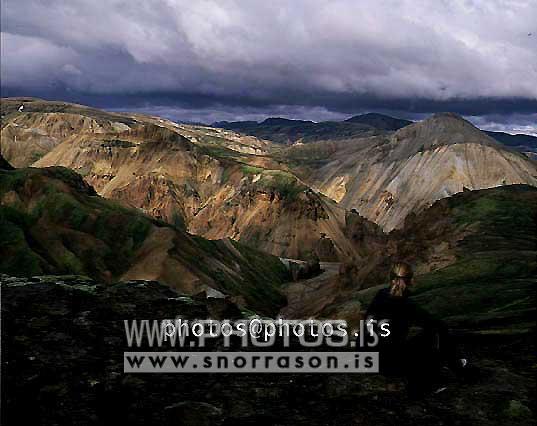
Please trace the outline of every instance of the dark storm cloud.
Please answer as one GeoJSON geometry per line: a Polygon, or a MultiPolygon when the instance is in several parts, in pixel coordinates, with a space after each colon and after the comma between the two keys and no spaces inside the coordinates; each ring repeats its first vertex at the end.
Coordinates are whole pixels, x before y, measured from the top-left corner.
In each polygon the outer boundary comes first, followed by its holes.
{"type": "Polygon", "coordinates": [[[337,119],[366,110],[391,111],[410,118],[437,111],[452,110],[468,116],[516,119],[537,112],[537,6],[534,0],[458,0],[448,1],[406,0],[368,1],[319,0],[259,2],[255,1],[93,0],[5,0],[2,4],[2,95],[33,95],[66,99],[112,108],[160,112],[174,118],[235,119],[279,115],[318,119],[337,119]]]}

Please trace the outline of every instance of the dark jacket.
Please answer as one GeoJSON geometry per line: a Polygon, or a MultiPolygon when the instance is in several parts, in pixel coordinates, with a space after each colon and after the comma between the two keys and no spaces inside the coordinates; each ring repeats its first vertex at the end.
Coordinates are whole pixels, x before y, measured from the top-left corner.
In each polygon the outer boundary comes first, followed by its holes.
{"type": "Polygon", "coordinates": [[[410,327],[414,326],[418,326],[423,328],[426,334],[442,333],[447,330],[443,323],[436,319],[410,299],[408,290],[403,296],[391,296],[389,288],[384,288],[379,291],[371,303],[366,314],[366,320],[370,319],[374,319],[378,322],[384,321],[389,323],[389,327],[390,335],[386,337],[379,337],[381,347],[392,346],[396,347],[404,345],[409,333],[410,327]]]}

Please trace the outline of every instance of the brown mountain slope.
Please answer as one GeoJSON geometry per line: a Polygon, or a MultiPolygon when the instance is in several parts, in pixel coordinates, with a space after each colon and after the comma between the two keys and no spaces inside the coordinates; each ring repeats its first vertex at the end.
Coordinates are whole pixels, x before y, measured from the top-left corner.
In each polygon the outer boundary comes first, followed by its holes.
{"type": "Polygon", "coordinates": [[[357,143],[320,144],[316,152],[310,147],[294,147],[290,152],[292,157],[297,158],[298,168],[304,180],[310,185],[341,204],[345,209],[355,208],[364,216],[380,225],[387,231],[402,226],[405,218],[410,213],[419,211],[441,198],[469,189],[479,189],[508,184],[526,184],[537,186],[537,164],[520,153],[506,149],[465,120],[453,114],[438,114],[429,119],[404,127],[391,136],[355,140],[357,143]]]}
{"type": "Polygon", "coordinates": [[[303,258],[314,252],[326,260],[354,257],[355,246],[345,234],[345,212],[332,201],[313,192],[293,175],[279,170],[270,170],[244,164],[242,156],[229,150],[225,153],[196,145],[173,131],[150,124],[143,124],[133,130],[117,134],[87,134],[72,138],[59,145],[43,158],[35,163],[37,167],[60,165],[74,169],[84,175],[86,181],[93,185],[99,194],[142,209],[148,214],[185,227],[191,232],[211,239],[232,238],[279,256],[303,258]]]}
{"type": "Polygon", "coordinates": [[[94,190],[75,173],[60,166],[42,169],[32,168],[0,171],[0,272],[13,275],[66,274],[86,275],[108,282],[137,279],[157,280],[189,294],[193,294],[212,288],[238,298],[242,305],[267,314],[274,313],[285,301],[277,289],[287,278],[287,269],[277,258],[230,241],[210,241],[191,235],[172,226],[97,196],[94,190]]]}
{"type": "Polygon", "coordinates": [[[143,210],[150,215],[177,224],[188,222],[203,200],[219,186],[224,167],[216,160],[182,136],[165,128],[150,124],[138,124],[133,130],[111,134],[84,134],[67,140],[33,165],[39,167],[57,165],[68,167],[82,174],[87,181],[104,197],[116,199],[143,210]]]}
{"type": "MultiPolygon", "coordinates": [[[[277,169],[281,164],[267,154],[274,149],[271,143],[225,130],[178,124],[156,117],[137,115],[123,115],[124,120],[129,120],[130,128],[123,131],[119,128],[100,129],[96,132],[72,129],[64,139],[33,165],[40,167],[59,165],[76,170],[101,195],[140,209],[154,217],[159,218],[211,239],[230,237],[280,256],[303,258],[314,252],[325,260],[348,259],[355,257],[361,243],[350,240],[346,233],[345,212],[332,201],[313,192],[291,173],[277,169]]],[[[34,105],[30,114],[35,122],[47,117],[59,128],[69,127],[64,116],[38,112],[38,107],[34,105]]],[[[93,109],[85,110],[72,106],[80,115],[82,121],[94,115],[93,109]]],[[[45,101],[40,106],[47,112],[51,107],[45,101]]]]}
{"type": "Polygon", "coordinates": [[[123,116],[69,103],[45,101],[31,98],[3,98],[1,102],[2,126],[0,136],[0,150],[3,156],[16,167],[24,167],[31,164],[53,149],[57,145],[75,135],[125,131],[135,124],[134,120],[123,116]]]}
{"type": "Polygon", "coordinates": [[[331,261],[361,257],[369,249],[363,241],[364,237],[369,237],[375,240],[383,238],[383,233],[377,226],[354,213],[347,213],[333,201],[312,191],[292,174],[279,170],[270,170],[244,165],[229,171],[228,183],[206,201],[190,222],[189,231],[210,238],[229,237],[282,257],[303,259],[314,253],[322,260],[331,261]]]}

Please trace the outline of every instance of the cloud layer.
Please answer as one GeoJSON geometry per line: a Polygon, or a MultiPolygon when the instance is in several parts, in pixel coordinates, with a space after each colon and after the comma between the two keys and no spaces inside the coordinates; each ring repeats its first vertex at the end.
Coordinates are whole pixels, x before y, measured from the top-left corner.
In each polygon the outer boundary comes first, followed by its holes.
{"type": "Polygon", "coordinates": [[[38,94],[81,100],[87,99],[104,106],[196,111],[202,116],[211,111],[227,116],[234,111],[237,117],[255,112],[306,111],[309,107],[314,115],[336,117],[368,109],[398,111],[416,114],[449,109],[474,116],[531,114],[537,110],[537,5],[534,0],[386,0],[382,1],[334,0],[215,1],[141,0],[6,0],[2,5],[2,91],[8,94],[38,94]]]}

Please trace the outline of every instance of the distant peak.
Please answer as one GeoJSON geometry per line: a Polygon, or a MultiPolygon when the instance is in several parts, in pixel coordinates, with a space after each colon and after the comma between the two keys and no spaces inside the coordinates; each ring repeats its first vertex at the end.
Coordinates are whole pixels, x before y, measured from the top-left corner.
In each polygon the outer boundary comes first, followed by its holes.
{"type": "Polygon", "coordinates": [[[498,145],[495,141],[461,116],[451,112],[442,112],[433,115],[422,121],[413,124],[397,131],[394,135],[394,140],[401,142],[404,141],[411,142],[411,150],[420,149],[425,149],[441,145],[447,145],[467,143],[473,143],[491,145],[498,145]]]}
{"type": "MultiPolygon", "coordinates": [[[[445,132],[456,131],[475,132],[479,132],[479,129],[460,115],[452,112],[439,112],[441,113],[436,113],[429,117],[421,121],[414,123],[410,128],[428,129],[428,131],[444,133],[445,132]]],[[[401,132],[405,130],[402,128],[401,132]]]]}
{"type": "Polygon", "coordinates": [[[347,121],[354,119],[363,118],[384,118],[393,119],[395,118],[384,114],[372,112],[367,112],[369,113],[360,114],[352,117],[346,120],[347,121]]]}
{"type": "Polygon", "coordinates": [[[346,120],[344,122],[363,124],[368,125],[381,130],[397,130],[409,125],[413,123],[407,120],[396,118],[386,115],[379,113],[366,113],[360,115],[354,116],[346,120]]]}
{"type": "Polygon", "coordinates": [[[269,117],[259,124],[264,125],[279,125],[300,124],[311,124],[314,122],[312,121],[300,120],[296,120],[279,117],[269,117]]]}
{"type": "Polygon", "coordinates": [[[429,119],[436,119],[449,118],[456,119],[467,122],[461,115],[451,112],[440,112],[432,115],[429,119]]]}

